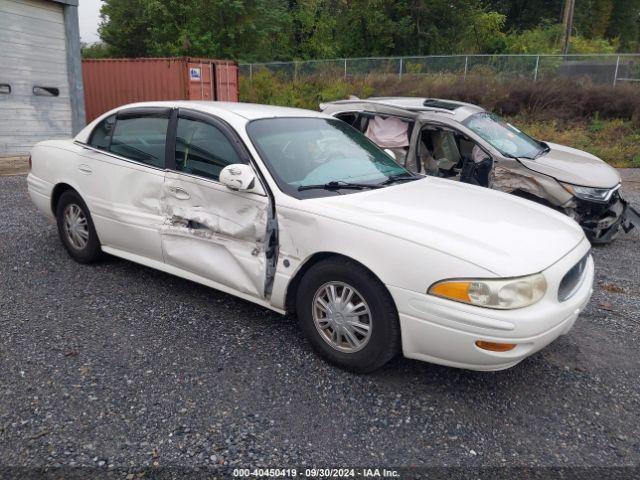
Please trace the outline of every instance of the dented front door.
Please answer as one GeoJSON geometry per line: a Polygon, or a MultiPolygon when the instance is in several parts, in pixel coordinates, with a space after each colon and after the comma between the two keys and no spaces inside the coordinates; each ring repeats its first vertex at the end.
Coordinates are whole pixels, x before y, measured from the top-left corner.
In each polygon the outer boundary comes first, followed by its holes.
{"type": "Polygon", "coordinates": [[[269,202],[268,197],[254,193],[234,191],[218,182],[219,173],[224,166],[235,163],[246,163],[246,159],[221,125],[206,121],[200,116],[181,114],[177,121],[175,148],[175,168],[166,172],[162,200],[164,222],[161,231],[164,261],[168,264],[241,292],[260,298],[264,297],[266,270],[266,235],[269,202]]]}

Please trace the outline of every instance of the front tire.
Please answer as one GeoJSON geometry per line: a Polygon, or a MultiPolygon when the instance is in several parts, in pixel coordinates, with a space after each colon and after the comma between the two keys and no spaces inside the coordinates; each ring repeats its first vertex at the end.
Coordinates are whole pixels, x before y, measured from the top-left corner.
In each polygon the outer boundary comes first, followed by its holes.
{"type": "Polygon", "coordinates": [[[65,248],[71,257],[78,262],[84,264],[93,262],[99,259],[102,252],[96,231],[87,206],[78,193],[72,190],[67,190],[61,196],[57,204],[56,213],[58,232],[61,240],[65,248]]]}
{"type": "Polygon", "coordinates": [[[365,373],[378,369],[394,357],[400,349],[400,331],[397,311],[393,300],[384,285],[369,271],[359,264],[349,259],[335,257],[320,262],[310,268],[301,280],[296,297],[296,309],[300,328],[317,352],[330,362],[350,371],[365,373]]]}

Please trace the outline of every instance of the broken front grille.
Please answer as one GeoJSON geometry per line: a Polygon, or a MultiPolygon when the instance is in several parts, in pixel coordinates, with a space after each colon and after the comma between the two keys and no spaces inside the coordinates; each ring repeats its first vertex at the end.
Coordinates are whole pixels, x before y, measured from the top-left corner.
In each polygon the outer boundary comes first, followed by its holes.
{"type": "Polygon", "coordinates": [[[558,300],[562,302],[570,298],[578,289],[583,279],[590,253],[587,253],[582,259],[567,272],[561,281],[558,292],[558,300]]]}

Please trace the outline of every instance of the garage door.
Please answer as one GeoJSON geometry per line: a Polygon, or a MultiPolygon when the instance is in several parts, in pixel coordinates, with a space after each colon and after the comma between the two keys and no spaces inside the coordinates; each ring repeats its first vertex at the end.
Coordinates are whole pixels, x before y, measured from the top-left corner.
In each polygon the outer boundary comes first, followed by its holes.
{"type": "Polygon", "coordinates": [[[39,0],[0,0],[0,156],[6,156],[26,154],[35,143],[45,139],[70,137],[72,129],[65,47],[65,35],[62,4],[39,0]]]}

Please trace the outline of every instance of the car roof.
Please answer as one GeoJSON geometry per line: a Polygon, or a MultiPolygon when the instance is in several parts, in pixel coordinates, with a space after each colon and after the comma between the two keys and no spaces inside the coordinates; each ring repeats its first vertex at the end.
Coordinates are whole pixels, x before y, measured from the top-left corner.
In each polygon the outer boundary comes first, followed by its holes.
{"type": "Polygon", "coordinates": [[[237,129],[241,129],[250,121],[258,119],[294,117],[325,118],[329,119],[334,118],[329,115],[316,111],[295,108],[236,102],[200,101],[174,100],[176,101],[159,101],[141,102],[122,105],[99,116],[87,125],[76,135],[75,140],[83,143],[87,143],[91,133],[97,124],[105,118],[117,112],[133,108],[155,107],[174,108],[186,108],[214,115],[228,122],[237,129]]]}
{"type": "Polygon", "coordinates": [[[329,118],[327,115],[314,111],[296,108],[257,104],[237,102],[203,101],[196,101],[178,100],[176,101],[166,101],[144,102],[135,103],[122,106],[116,110],[129,108],[144,107],[157,107],[188,108],[206,113],[218,114],[225,113],[239,116],[249,120],[278,117],[316,117],[329,118]]]}
{"type": "Polygon", "coordinates": [[[482,107],[472,104],[453,100],[424,97],[372,97],[363,99],[354,98],[347,100],[341,100],[327,103],[320,105],[323,111],[327,106],[332,105],[368,104],[378,106],[389,107],[395,109],[401,109],[417,113],[424,112],[446,114],[454,117],[460,121],[472,114],[485,111],[482,107]]]}

